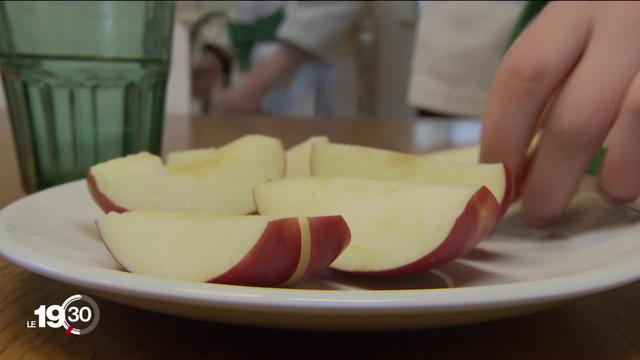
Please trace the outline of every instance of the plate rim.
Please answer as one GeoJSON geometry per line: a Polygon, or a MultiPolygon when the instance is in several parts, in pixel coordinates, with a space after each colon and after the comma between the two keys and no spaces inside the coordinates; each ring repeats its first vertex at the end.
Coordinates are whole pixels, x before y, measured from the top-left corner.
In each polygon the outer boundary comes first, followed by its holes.
{"type": "Polygon", "coordinates": [[[159,278],[92,266],[73,264],[45,255],[43,263],[35,260],[43,256],[30,256],[25,248],[21,248],[18,241],[11,233],[8,222],[15,210],[45,193],[58,191],[63,187],[80,187],[85,180],[76,180],[23,197],[0,210],[0,256],[23,269],[52,279],[83,288],[141,298],[152,297],[156,300],[203,306],[222,307],[235,307],[267,310],[317,312],[337,311],[364,312],[378,311],[409,312],[417,311],[426,312],[477,310],[556,302],[589,295],[625,285],[640,279],[640,256],[631,257],[619,263],[563,276],[505,284],[484,285],[454,288],[384,290],[348,290],[269,288],[192,282],[159,278]]]}

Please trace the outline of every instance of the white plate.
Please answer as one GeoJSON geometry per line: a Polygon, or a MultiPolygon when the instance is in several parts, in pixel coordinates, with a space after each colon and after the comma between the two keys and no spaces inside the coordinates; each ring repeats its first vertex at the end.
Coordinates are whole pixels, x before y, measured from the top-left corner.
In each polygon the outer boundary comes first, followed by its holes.
{"type": "Polygon", "coordinates": [[[583,193],[574,205],[566,223],[549,230],[529,230],[513,214],[504,218],[492,236],[464,258],[433,271],[413,276],[380,280],[357,278],[329,272],[294,289],[244,287],[174,281],[127,273],[120,270],[97,236],[93,221],[102,215],[89,196],[84,181],[78,181],[37,193],[6,207],[0,214],[0,253],[9,260],[30,271],[83,288],[89,293],[145,309],[205,320],[264,326],[316,329],[393,329],[460,324],[500,318],[530,312],[628,283],[640,278],[640,223],[637,216],[623,209],[611,209],[593,194],[583,193]]]}

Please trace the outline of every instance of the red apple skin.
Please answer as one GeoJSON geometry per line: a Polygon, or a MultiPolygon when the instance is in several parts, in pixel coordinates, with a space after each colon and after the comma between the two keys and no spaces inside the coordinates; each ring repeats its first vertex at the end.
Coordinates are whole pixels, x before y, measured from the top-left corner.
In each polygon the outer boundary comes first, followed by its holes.
{"type": "Polygon", "coordinates": [[[226,272],[208,281],[212,283],[235,285],[260,286],[277,286],[286,282],[294,273],[300,258],[301,246],[301,233],[297,217],[270,221],[267,225],[260,238],[242,260],[226,272]]]}
{"type": "Polygon", "coordinates": [[[350,230],[346,222],[342,216],[338,215],[334,216],[308,217],[309,224],[311,249],[308,266],[302,278],[303,279],[312,277],[327,267],[337,258],[348,245],[351,237],[350,230]]]}
{"type": "MultiPolygon", "coordinates": [[[[294,274],[300,259],[301,233],[297,217],[271,221],[265,229],[261,237],[248,254],[236,265],[225,273],[207,282],[234,285],[263,286],[279,286],[287,282],[294,274]]],[[[314,276],[337,258],[350,242],[350,232],[346,221],[340,216],[308,217],[310,232],[311,251],[307,267],[301,280],[314,276]]]]}
{"type": "Polygon", "coordinates": [[[87,181],[88,189],[92,197],[96,203],[105,213],[114,212],[119,213],[123,213],[128,211],[128,209],[119,206],[114,203],[103,193],[99,189],[95,180],[95,178],[89,169],[87,176],[87,181]]]}
{"type": "Polygon", "coordinates": [[[438,247],[428,254],[413,262],[396,268],[379,271],[341,271],[364,276],[391,276],[406,275],[437,267],[463,255],[469,251],[491,232],[498,218],[500,211],[500,206],[491,191],[483,186],[474,195],[456,221],[451,231],[446,238],[438,247]]]}

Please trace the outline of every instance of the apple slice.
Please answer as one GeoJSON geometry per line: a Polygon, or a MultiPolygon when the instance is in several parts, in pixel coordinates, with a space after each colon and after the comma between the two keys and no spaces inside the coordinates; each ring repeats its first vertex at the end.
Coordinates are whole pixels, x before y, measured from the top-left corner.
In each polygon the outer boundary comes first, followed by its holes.
{"type": "Polygon", "coordinates": [[[471,146],[460,147],[454,148],[435,151],[420,155],[422,159],[432,160],[447,161],[459,163],[479,163],[480,145],[473,145],[471,146]]]}
{"type": "Polygon", "coordinates": [[[226,145],[205,155],[200,154],[189,161],[180,161],[163,166],[160,158],[148,153],[142,153],[112,160],[91,167],[87,179],[90,192],[97,203],[105,212],[113,211],[122,212],[129,210],[202,212],[233,215],[251,213],[255,211],[252,193],[253,186],[275,179],[283,178],[285,167],[285,153],[279,139],[259,135],[248,135],[226,145]]]}
{"type": "MultiPolygon", "coordinates": [[[[480,156],[480,144],[474,145],[441,150],[431,152],[421,155],[422,159],[440,160],[463,163],[478,163],[480,156]]],[[[527,151],[526,157],[529,158],[535,151],[542,132],[540,130],[533,138],[527,151]]]]}
{"type": "Polygon", "coordinates": [[[345,218],[351,232],[351,243],[345,250],[330,266],[338,270],[367,275],[397,275],[413,273],[438,266],[466,253],[491,232],[499,214],[499,205],[489,190],[485,187],[435,185],[423,183],[392,182],[358,178],[298,178],[277,181],[260,185],[253,191],[260,214],[276,216],[317,216],[331,214],[340,214],[345,218]]]}
{"type": "Polygon", "coordinates": [[[259,213],[268,215],[299,214],[329,215],[336,213],[336,209],[341,210],[363,201],[392,195],[398,192],[412,188],[429,187],[433,185],[422,183],[411,183],[396,181],[389,181],[360,178],[334,177],[310,177],[308,178],[295,178],[279,180],[259,185],[254,188],[254,197],[259,213]]]}
{"type": "Polygon", "coordinates": [[[411,181],[425,181],[433,184],[452,185],[467,185],[476,188],[486,186],[494,195],[501,207],[501,212],[505,212],[511,200],[513,188],[508,168],[502,164],[467,164],[443,161],[423,159],[418,156],[373,148],[351,145],[330,143],[326,144],[315,144],[312,149],[311,164],[311,171],[313,176],[328,177],[332,176],[343,177],[359,177],[386,180],[411,181]]]}
{"type": "Polygon", "coordinates": [[[311,176],[310,165],[310,159],[312,146],[317,143],[329,143],[329,139],[325,136],[317,136],[315,137],[311,137],[303,142],[296,145],[287,150],[286,156],[287,154],[286,178],[299,177],[307,177],[311,176]]]}
{"type": "Polygon", "coordinates": [[[98,231],[106,246],[116,260],[128,271],[134,273],[172,279],[240,285],[263,286],[288,286],[314,275],[333,261],[348,244],[350,237],[349,229],[341,216],[278,219],[262,216],[231,216],[185,213],[128,212],[123,214],[110,213],[97,222],[98,231]]]}
{"type": "Polygon", "coordinates": [[[215,150],[215,148],[206,148],[202,149],[195,149],[179,151],[170,152],[167,156],[166,163],[167,166],[174,166],[182,164],[186,164],[205,159],[212,157],[215,150]]]}

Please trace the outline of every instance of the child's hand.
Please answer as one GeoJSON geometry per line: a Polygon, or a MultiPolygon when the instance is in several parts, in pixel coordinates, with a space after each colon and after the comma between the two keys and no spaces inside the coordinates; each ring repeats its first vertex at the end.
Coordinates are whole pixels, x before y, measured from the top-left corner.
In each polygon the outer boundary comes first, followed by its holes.
{"type": "Polygon", "coordinates": [[[532,224],[546,224],[562,214],[577,189],[589,162],[609,133],[608,150],[600,175],[600,184],[605,194],[620,202],[629,202],[640,195],[640,2],[559,2],[549,4],[521,35],[506,54],[495,75],[484,117],[481,158],[485,162],[504,162],[517,174],[522,174],[523,158],[534,131],[544,123],[545,128],[535,159],[524,183],[523,202],[525,216],[532,224]]]}

